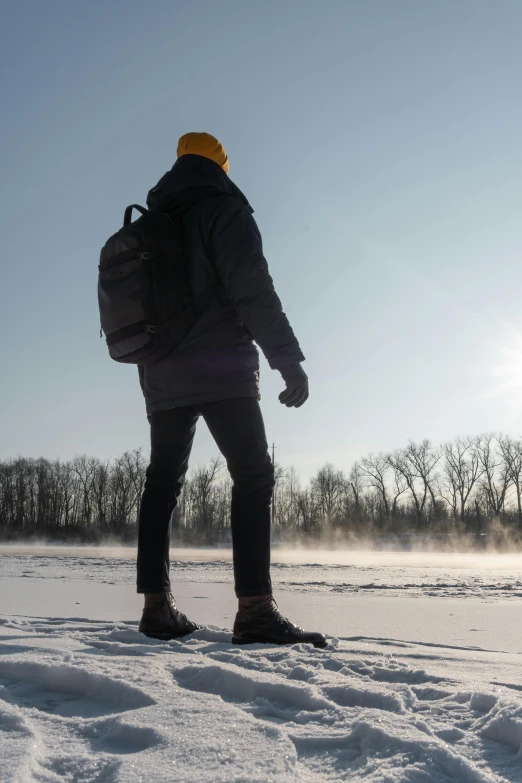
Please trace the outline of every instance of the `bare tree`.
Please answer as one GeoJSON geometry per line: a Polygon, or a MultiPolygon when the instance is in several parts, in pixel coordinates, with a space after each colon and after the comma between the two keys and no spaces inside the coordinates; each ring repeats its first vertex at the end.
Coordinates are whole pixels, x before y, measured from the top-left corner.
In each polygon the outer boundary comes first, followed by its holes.
{"type": "Polygon", "coordinates": [[[311,483],[312,492],[317,500],[318,505],[321,510],[325,526],[330,527],[334,521],[341,496],[345,487],[346,480],[342,471],[335,469],[333,465],[328,463],[317,472],[311,483]]]}
{"type": "Polygon", "coordinates": [[[402,472],[395,466],[390,458],[389,454],[387,458],[393,473],[393,480],[391,483],[391,508],[390,513],[391,519],[395,519],[397,517],[399,500],[408,490],[408,485],[402,472]]]}
{"type": "Polygon", "coordinates": [[[110,508],[112,503],[111,472],[111,460],[109,459],[105,463],[99,462],[95,469],[90,489],[92,497],[93,506],[95,506],[97,515],[96,523],[102,532],[108,534],[110,530],[110,519],[111,515],[110,508]]]}
{"type": "Polygon", "coordinates": [[[286,477],[286,472],[283,466],[279,465],[278,463],[274,463],[274,486],[272,500],[272,514],[273,518],[272,523],[275,525],[281,523],[281,513],[280,500],[281,488],[284,491],[283,483],[286,477]]]}
{"type": "Polygon", "coordinates": [[[224,466],[220,457],[211,460],[208,466],[199,466],[191,478],[189,489],[192,504],[193,522],[194,528],[202,532],[208,531],[212,529],[212,498],[215,481],[224,466]]]}
{"type": "Polygon", "coordinates": [[[81,507],[84,515],[82,522],[84,526],[90,526],[92,519],[93,493],[93,486],[99,466],[99,460],[82,455],[74,458],[71,468],[76,475],[81,487],[82,495],[81,507]]]}
{"type": "Polygon", "coordinates": [[[455,519],[459,519],[464,522],[468,502],[482,473],[479,451],[480,438],[466,438],[458,438],[452,442],[444,444],[442,448],[443,457],[442,472],[439,482],[439,492],[451,509],[455,519]]]}
{"type": "Polygon", "coordinates": [[[436,472],[436,468],[441,458],[441,450],[432,446],[430,440],[424,440],[419,444],[410,442],[406,450],[406,454],[413,467],[417,472],[417,476],[422,485],[430,503],[432,514],[436,514],[437,508],[437,499],[435,494],[435,490],[437,477],[436,472]]]}
{"type": "Polygon", "coordinates": [[[350,472],[348,479],[348,486],[352,494],[355,517],[355,521],[360,525],[363,519],[364,513],[363,507],[364,505],[364,492],[366,487],[364,470],[359,462],[355,462],[350,472]]]}
{"type": "Polygon", "coordinates": [[[515,493],[517,508],[517,516],[519,525],[522,524],[522,441],[519,439],[515,440],[507,436],[499,436],[498,445],[512,485],[514,489],[515,493]]]}
{"type": "Polygon", "coordinates": [[[395,452],[390,457],[390,463],[400,478],[406,485],[414,505],[416,520],[418,524],[429,523],[429,519],[425,518],[428,498],[435,504],[434,486],[436,481],[435,468],[440,459],[440,452],[432,447],[430,441],[425,440],[418,444],[410,441],[406,448],[395,452]]]}
{"type": "Polygon", "coordinates": [[[302,530],[305,534],[309,534],[318,529],[320,518],[320,508],[315,494],[309,487],[299,492],[297,501],[298,507],[298,518],[302,530]]]}
{"type": "Polygon", "coordinates": [[[127,471],[133,488],[136,523],[138,522],[140,501],[143,491],[145,483],[147,465],[142,451],[139,447],[131,452],[125,452],[122,456],[122,465],[127,471]]]}
{"type": "Polygon", "coordinates": [[[301,490],[299,479],[293,466],[284,470],[276,465],[276,475],[281,471],[278,477],[276,485],[278,489],[277,497],[275,505],[276,517],[275,521],[280,529],[287,532],[295,530],[299,523],[299,497],[301,490]]]}
{"type": "Polygon", "coordinates": [[[388,495],[387,476],[390,466],[390,461],[389,456],[382,453],[376,455],[371,454],[367,457],[362,459],[360,463],[360,468],[363,476],[367,477],[367,483],[376,493],[382,506],[383,514],[387,520],[390,516],[390,508],[388,495]]]}
{"type": "Polygon", "coordinates": [[[489,508],[494,516],[499,516],[503,511],[507,493],[512,480],[509,464],[504,458],[502,448],[496,448],[497,441],[494,435],[486,434],[480,440],[477,446],[481,472],[480,483],[489,508]]]}

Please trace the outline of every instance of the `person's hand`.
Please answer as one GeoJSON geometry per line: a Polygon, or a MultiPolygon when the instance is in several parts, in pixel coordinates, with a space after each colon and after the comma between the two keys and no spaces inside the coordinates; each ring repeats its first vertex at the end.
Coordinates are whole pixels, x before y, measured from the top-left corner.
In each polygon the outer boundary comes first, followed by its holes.
{"type": "Polygon", "coordinates": [[[294,407],[299,408],[305,403],[309,396],[308,378],[300,363],[297,363],[286,367],[280,370],[282,377],[286,384],[286,388],[279,396],[280,402],[288,407],[294,407]]]}

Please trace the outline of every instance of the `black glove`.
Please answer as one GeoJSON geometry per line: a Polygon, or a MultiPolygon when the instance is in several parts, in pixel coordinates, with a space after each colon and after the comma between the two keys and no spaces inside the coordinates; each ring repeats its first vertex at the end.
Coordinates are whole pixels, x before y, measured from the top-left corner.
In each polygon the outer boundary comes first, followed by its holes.
{"type": "Polygon", "coordinates": [[[298,408],[302,406],[309,396],[308,378],[300,363],[297,363],[286,367],[280,370],[282,377],[286,384],[286,389],[279,396],[280,402],[288,407],[294,407],[298,408]]]}

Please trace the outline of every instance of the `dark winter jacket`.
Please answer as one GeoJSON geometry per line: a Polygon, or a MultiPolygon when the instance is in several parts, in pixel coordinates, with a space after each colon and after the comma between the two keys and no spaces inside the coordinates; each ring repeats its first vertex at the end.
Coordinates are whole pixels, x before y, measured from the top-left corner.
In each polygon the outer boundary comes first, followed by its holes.
{"type": "Polygon", "coordinates": [[[206,301],[204,311],[182,343],[171,355],[157,363],[138,368],[148,413],[164,409],[243,396],[259,396],[259,358],[253,339],[259,345],[273,370],[303,361],[304,357],[275,291],[263,253],[261,237],[247,199],[215,162],[200,156],[187,155],[182,157],[148,194],[147,204],[150,209],[168,210],[188,207],[183,214],[184,242],[194,297],[206,301]]]}

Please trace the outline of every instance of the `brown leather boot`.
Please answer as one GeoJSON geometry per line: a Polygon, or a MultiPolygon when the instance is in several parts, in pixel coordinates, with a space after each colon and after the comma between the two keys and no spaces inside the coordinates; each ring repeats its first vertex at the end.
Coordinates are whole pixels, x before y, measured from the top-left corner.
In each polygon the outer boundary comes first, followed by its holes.
{"type": "Polygon", "coordinates": [[[166,640],[180,638],[200,629],[198,625],[192,622],[182,613],[177,609],[173,595],[171,591],[161,593],[147,594],[146,603],[139,626],[138,630],[151,638],[166,640]]]}
{"type": "Polygon", "coordinates": [[[327,639],[323,634],[316,632],[308,632],[295,625],[280,613],[273,596],[269,595],[262,600],[257,600],[238,612],[234,623],[232,644],[244,645],[258,643],[264,643],[284,645],[302,643],[313,644],[314,647],[321,648],[327,647],[327,639]]]}

